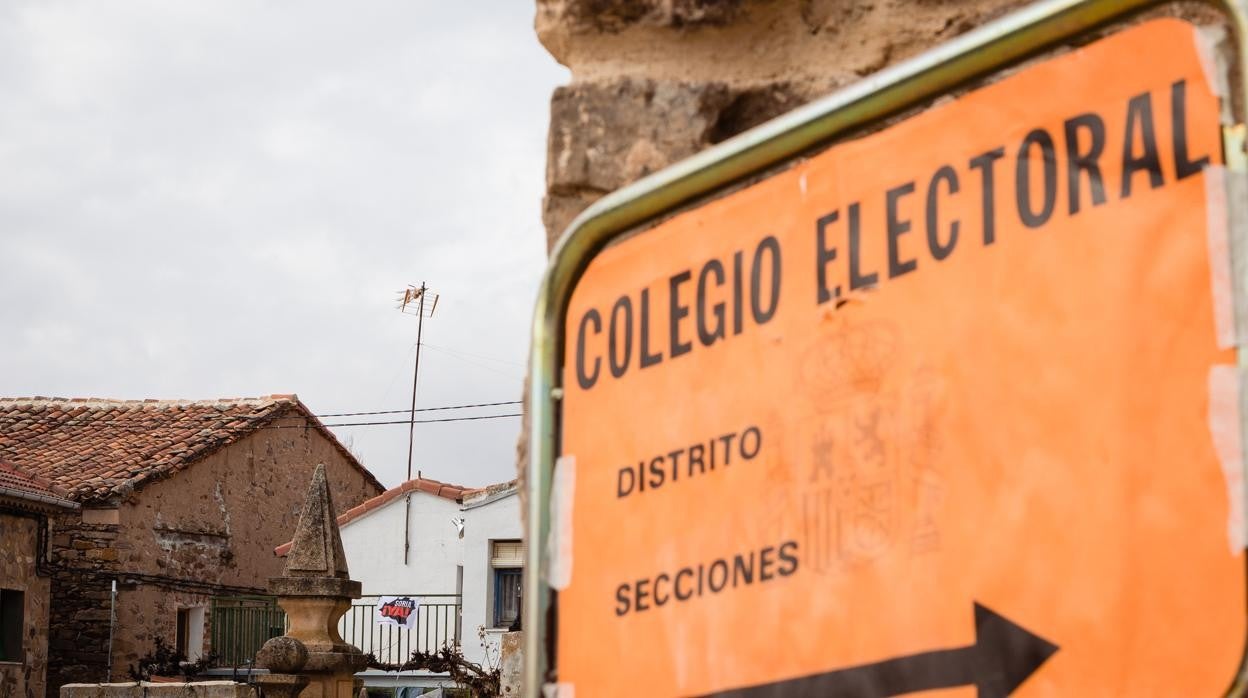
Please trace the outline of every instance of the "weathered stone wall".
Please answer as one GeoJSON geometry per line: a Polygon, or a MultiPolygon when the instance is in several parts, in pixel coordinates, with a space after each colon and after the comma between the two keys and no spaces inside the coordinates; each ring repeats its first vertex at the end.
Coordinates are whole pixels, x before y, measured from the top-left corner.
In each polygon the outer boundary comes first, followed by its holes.
{"type": "MultiPolygon", "coordinates": [[[[265,592],[268,579],[279,574],[283,565],[272,549],[291,539],[315,464],[326,464],[336,507],[341,511],[381,493],[334,445],[313,429],[263,429],[167,478],[144,487],[118,503],[116,512],[85,510],[83,516],[61,522],[52,540],[56,570],[52,588],[54,607],[50,645],[52,657],[49,684],[54,690],[66,683],[108,680],[109,586],[113,579],[119,580],[111,680],[126,680],[129,668],[151,651],[158,636],[174,647],[178,609],[209,606],[212,596],[265,592]]],[[[210,618],[205,618],[204,649],[210,653],[210,618]]],[[[276,424],[301,425],[303,418],[286,418],[276,424]]]]}
{"type": "Polygon", "coordinates": [[[104,680],[109,616],[109,583],[115,576],[118,553],[118,525],[84,524],[77,514],[66,514],[57,518],[56,532],[52,535],[52,563],[54,567],[52,589],[53,606],[49,642],[50,667],[48,673],[49,693],[53,693],[67,680],[104,680]]]}
{"type": "Polygon", "coordinates": [[[576,214],[604,194],[754,126],[1026,4],[1022,0],[537,0],[536,31],[545,48],[572,72],[572,84],[557,89],[552,99],[547,166],[547,193],[544,209],[548,245],[554,241],[576,214]]]}
{"type": "Polygon", "coordinates": [[[500,697],[505,698],[514,698],[519,696],[523,689],[523,631],[505,633],[501,638],[499,667],[500,671],[500,697]]]}
{"type": "Polygon", "coordinates": [[[0,662],[0,698],[43,698],[47,665],[50,580],[37,574],[39,531],[38,515],[10,513],[0,510],[0,539],[3,543],[4,554],[0,556],[0,587],[24,592],[23,641],[21,662],[0,662]]]}
{"type": "Polygon", "coordinates": [[[67,684],[60,689],[60,698],[253,698],[259,694],[252,686],[226,681],[210,681],[187,683],[153,683],[147,682],[84,684],[67,684]]]}

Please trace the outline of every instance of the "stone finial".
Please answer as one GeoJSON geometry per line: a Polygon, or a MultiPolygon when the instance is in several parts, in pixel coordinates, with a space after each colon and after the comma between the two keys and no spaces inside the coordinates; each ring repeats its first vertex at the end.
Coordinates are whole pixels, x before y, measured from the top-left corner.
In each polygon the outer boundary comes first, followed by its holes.
{"type": "Polygon", "coordinates": [[[323,464],[317,464],[283,572],[284,577],[334,577],[342,579],[349,579],[347,563],[323,464]]]}
{"type": "Polygon", "coordinates": [[[303,669],[307,663],[309,656],[306,646],[300,641],[295,638],[284,636],[277,636],[266,641],[255,657],[256,667],[267,669],[272,673],[297,673],[303,669]]]}
{"type": "Polygon", "coordinates": [[[310,678],[299,673],[305,666],[309,658],[309,654],[304,644],[297,639],[285,636],[268,639],[256,655],[256,665],[261,668],[268,669],[269,673],[258,676],[254,680],[261,688],[261,695],[267,698],[297,698],[310,683],[310,678]]]}

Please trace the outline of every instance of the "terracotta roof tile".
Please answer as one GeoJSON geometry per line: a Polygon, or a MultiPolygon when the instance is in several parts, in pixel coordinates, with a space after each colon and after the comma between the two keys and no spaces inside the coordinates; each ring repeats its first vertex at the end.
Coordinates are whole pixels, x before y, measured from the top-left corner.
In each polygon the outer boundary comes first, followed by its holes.
{"type": "MultiPolygon", "coordinates": [[[[456,502],[461,502],[464,496],[478,490],[460,485],[450,484],[427,478],[416,478],[403,483],[346,511],[337,517],[337,523],[341,526],[387,504],[392,501],[410,492],[416,491],[426,493],[456,502]]],[[[288,542],[276,548],[274,552],[279,556],[284,556],[289,550],[292,544],[288,542]]]]}
{"type": "Polygon", "coordinates": [[[38,476],[19,469],[10,463],[0,461],[0,488],[36,495],[41,495],[49,497],[65,498],[66,492],[55,485],[50,481],[38,476]]]}
{"type": "Polygon", "coordinates": [[[94,398],[0,398],[0,458],[64,490],[73,499],[80,501],[102,500],[176,472],[284,416],[305,418],[380,490],[381,485],[294,395],[276,395],[257,398],[237,398],[208,401],[144,400],[123,401],[94,398]]]}

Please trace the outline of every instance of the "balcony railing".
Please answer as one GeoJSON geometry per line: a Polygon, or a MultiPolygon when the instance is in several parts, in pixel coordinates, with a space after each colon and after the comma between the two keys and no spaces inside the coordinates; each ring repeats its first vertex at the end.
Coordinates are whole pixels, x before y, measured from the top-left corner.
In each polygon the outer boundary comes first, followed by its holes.
{"type": "MultiPolygon", "coordinates": [[[[414,651],[434,652],[446,645],[458,646],[461,641],[461,596],[452,594],[403,594],[420,600],[411,629],[380,622],[377,613],[377,596],[367,596],[357,600],[339,622],[339,632],[345,641],[366,653],[372,653],[380,663],[399,664],[407,660],[414,651]]],[[[211,651],[217,667],[239,667],[251,665],[258,650],[270,638],[283,634],[288,626],[285,614],[277,604],[275,597],[261,596],[215,598],[210,606],[211,651]]]]}
{"type": "Polygon", "coordinates": [[[459,595],[405,594],[421,600],[411,629],[379,621],[377,613],[377,596],[364,597],[354,602],[339,624],[340,633],[346,642],[355,646],[365,653],[372,653],[380,663],[401,664],[415,651],[434,652],[446,645],[459,646],[461,639],[460,617],[461,599],[459,595]]]}

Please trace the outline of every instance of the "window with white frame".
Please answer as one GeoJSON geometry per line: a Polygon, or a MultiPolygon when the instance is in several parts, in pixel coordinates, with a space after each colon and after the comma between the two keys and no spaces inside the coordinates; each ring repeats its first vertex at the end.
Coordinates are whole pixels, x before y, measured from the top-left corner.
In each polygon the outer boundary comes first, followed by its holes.
{"type": "Polygon", "coordinates": [[[493,599],[492,628],[510,628],[519,615],[525,547],[523,542],[518,540],[492,541],[491,550],[492,591],[493,599]]]}
{"type": "Polygon", "coordinates": [[[178,609],[176,619],[176,651],[190,661],[197,661],[202,658],[205,626],[205,607],[191,607],[178,609]]]}

